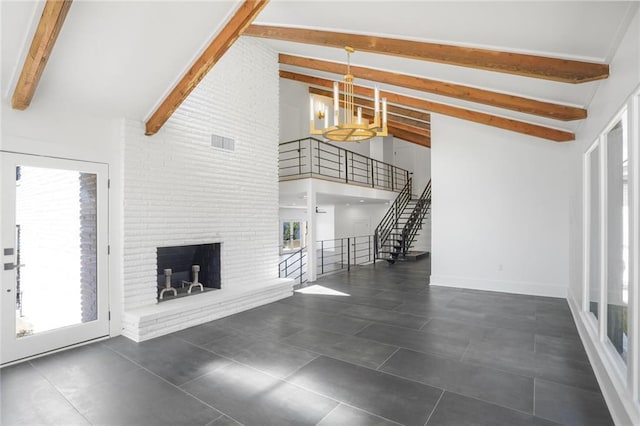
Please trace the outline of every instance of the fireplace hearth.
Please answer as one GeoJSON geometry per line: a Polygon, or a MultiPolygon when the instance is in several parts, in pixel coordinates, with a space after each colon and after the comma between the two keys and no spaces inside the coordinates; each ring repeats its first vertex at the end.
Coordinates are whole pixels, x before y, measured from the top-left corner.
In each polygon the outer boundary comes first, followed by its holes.
{"type": "Polygon", "coordinates": [[[157,247],[157,276],[158,302],[169,300],[186,296],[194,295],[221,288],[220,259],[221,243],[163,247],[157,247]]]}

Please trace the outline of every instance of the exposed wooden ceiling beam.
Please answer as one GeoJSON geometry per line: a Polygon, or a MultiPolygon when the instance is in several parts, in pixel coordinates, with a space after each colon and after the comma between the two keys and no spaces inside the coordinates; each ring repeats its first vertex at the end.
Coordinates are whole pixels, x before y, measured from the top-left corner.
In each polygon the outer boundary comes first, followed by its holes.
{"type": "MultiPolygon", "coordinates": [[[[582,119],[586,118],[587,113],[586,109],[536,100],[487,90],[413,76],[351,65],[351,73],[358,78],[426,92],[506,109],[564,121],[582,119]]],[[[279,54],[279,60],[281,64],[295,66],[343,75],[347,73],[347,68],[346,64],[283,54],[279,54]]]]}
{"type": "Polygon", "coordinates": [[[64,22],[73,0],[48,0],[45,5],[33,38],[18,81],[12,97],[12,106],[14,109],[23,110],[27,108],[31,102],[64,22]]]}
{"type": "MultiPolygon", "coordinates": [[[[506,118],[484,113],[407,96],[391,92],[381,91],[381,95],[387,98],[388,102],[428,111],[482,124],[558,142],[563,142],[575,140],[575,135],[571,132],[506,118]]],[[[307,75],[280,70],[280,77],[322,87],[333,87],[333,81],[307,75]]],[[[361,96],[373,97],[373,89],[360,86],[354,86],[354,93],[361,96]]]]}
{"type": "MultiPolygon", "coordinates": [[[[396,105],[388,105],[388,113],[389,121],[404,123],[418,128],[429,129],[430,127],[429,123],[430,117],[428,113],[421,112],[405,108],[394,106],[396,105]],[[420,120],[408,117],[406,113],[415,113],[413,112],[420,114],[420,120]]],[[[354,101],[355,105],[372,110],[374,109],[373,101],[371,100],[358,97],[354,97],[354,101]]],[[[309,87],[309,93],[326,97],[331,98],[333,97],[333,93],[329,90],[314,88],[316,87],[309,87]]]]}
{"type": "Polygon", "coordinates": [[[546,57],[493,50],[464,47],[407,40],[316,30],[259,25],[251,25],[244,35],[302,43],[341,48],[348,45],[360,51],[382,54],[486,70],[567,83],[581,83],[608,78],[609,66],[605,64],[546,57]]]}
{"type": "Polygon", "coordinates": [[[423,134],[418,134],[411,132],[389,125],[388,128],[389,133],[395,137],[399,138],[412,143],[430,148],[431,146],[431,137],[423,134]]]}
{"type": "Polygon", "coordinates": [[[159,130],[205,76],[246,29],[267,4],[269,0],[245,0],[234,15],[196,61],[146,122],[146,135],[153,135],[159,130]]]}
{"type": "Polygon", "coordinates": [[[388,120],[394,122],[406,124],[415,127],[426,130],[430,130],[430,123],[428,123],[401,116],[393,114],[388,114],[388,120]]]}

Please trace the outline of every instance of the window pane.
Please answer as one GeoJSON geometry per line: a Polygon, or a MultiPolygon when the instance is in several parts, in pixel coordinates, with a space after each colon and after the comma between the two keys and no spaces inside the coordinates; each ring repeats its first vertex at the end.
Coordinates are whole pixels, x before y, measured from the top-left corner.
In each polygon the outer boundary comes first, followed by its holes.
{"type": "Polygon", "coordinates": [[[623,125],[620,121],[607,135],[607,247],[608,251],[607,260],[607,335],[614,346],[625,362],[627,358],[628,338],[628,327],[627,314],[628,310],[629,258],[629,229],[628,182],[628,149],[623,136],[623,125]]]}
{"type": "Polygon", "coordinates": [[[590,197],[589,208],[590,215],[589,228],[589,273],[588,277],[589,287],[589,310],[597,319],[600,300],[600,286],[601,280],[600,275],[601,271],[600,262],[601,237],[600,232],[600,173],[599,169],[600,147],[598,146],[589,154],[589,165],[590,169],[589,184],[590,197]]]}
{"type": "Polygon", "coordinates": [[[16,236],[17,246],[16,297],[16,336],[22,337],[59,328],[97,320],[97,232],[96,175],[74,171],[19,166],[16,173],[16,236]]]}

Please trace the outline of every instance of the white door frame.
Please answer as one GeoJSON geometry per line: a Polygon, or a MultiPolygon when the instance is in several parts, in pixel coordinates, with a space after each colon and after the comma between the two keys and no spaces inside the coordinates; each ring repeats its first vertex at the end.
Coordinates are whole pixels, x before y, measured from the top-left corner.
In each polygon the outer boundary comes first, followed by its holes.
{"type": "Polygon", "coordinates": [[[0,317],[2,321],[0,341],[0,365],[9,363],[109,335],[108,210],[108,165],[106,164],[14,153],[0,152],[0,185],[2,196],[0,200],[0,237],[3,259],[0,269],[0,286],[2,297],[0,304],[0,317]],[[97,290],[98,297],[97,304],[97,320],[16,338],[15,294],[16,290],[15,269],[5,270],[4,265],[15,264],[16,258],[15,223],[15,169],[16,165],[56,169],[71,170],[96,174],[97,182],[97,290]],[[4,255],[4,248],[13,249],[13,254],[4,255]]]}

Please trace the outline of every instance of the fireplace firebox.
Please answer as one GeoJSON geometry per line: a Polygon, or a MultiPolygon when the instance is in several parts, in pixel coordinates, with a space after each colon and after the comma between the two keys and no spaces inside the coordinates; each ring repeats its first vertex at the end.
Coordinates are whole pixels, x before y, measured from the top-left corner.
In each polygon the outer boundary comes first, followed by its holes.
{"type": "Polygon", "coordinates": [[[157,272],[158,302],[184,296],[196,294],[221,288],[220,259],[221,243],[163,247],[157,247],[157,272]]]}

